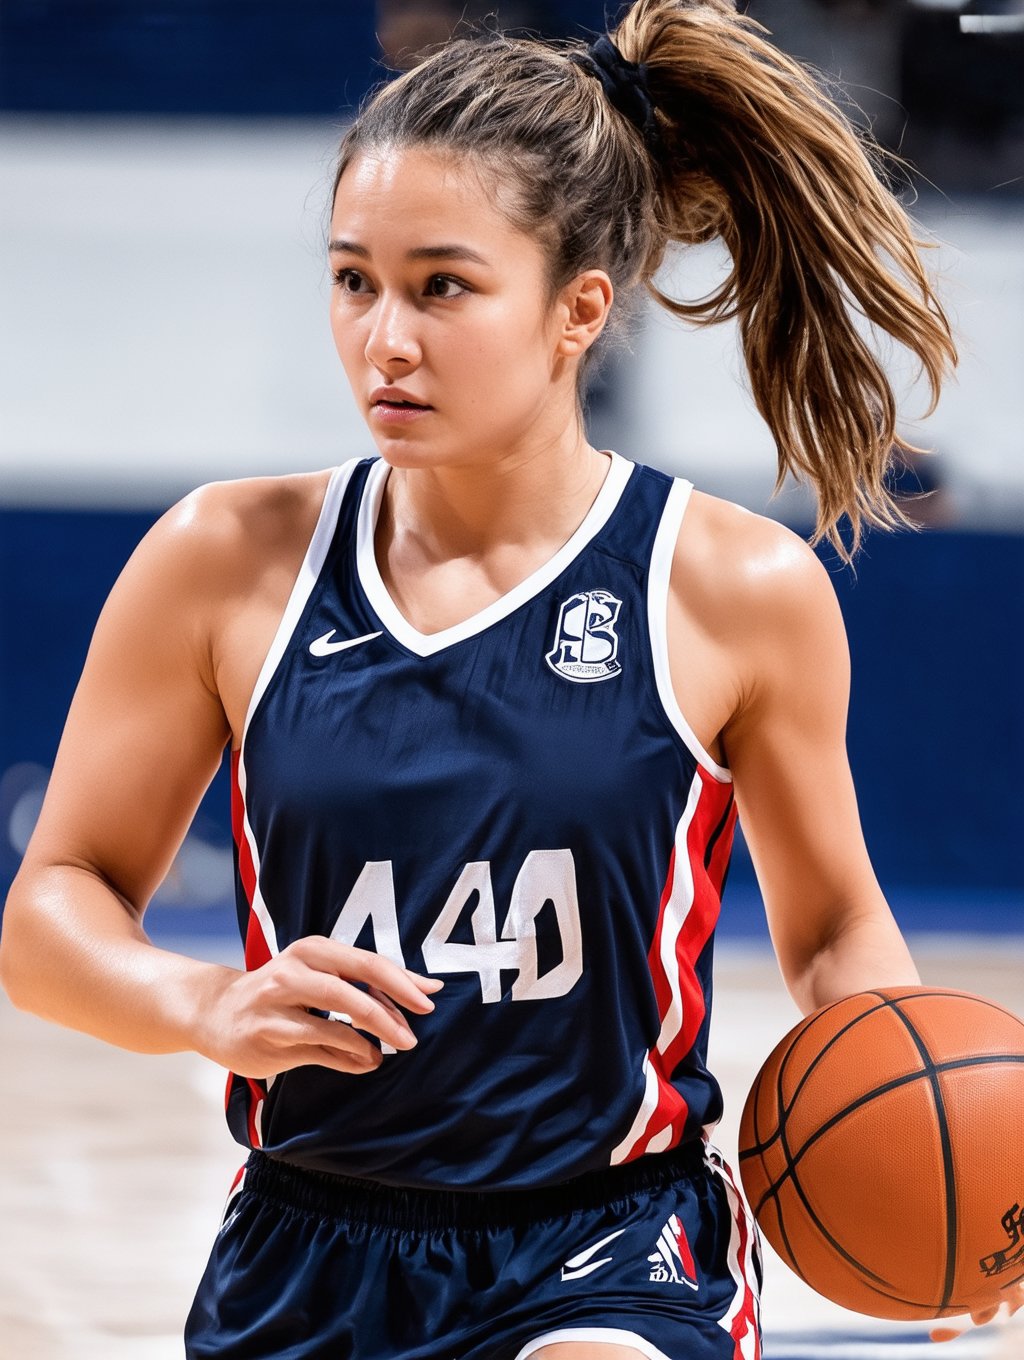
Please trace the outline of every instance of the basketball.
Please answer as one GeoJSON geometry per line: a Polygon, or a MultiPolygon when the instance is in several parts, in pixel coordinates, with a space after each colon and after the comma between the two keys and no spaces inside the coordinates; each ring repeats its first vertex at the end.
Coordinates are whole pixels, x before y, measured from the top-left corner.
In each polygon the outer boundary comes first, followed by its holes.
{"type": "Polygon", "coordinates": [[[759,1071],[742,1114],[739,1157],[743,1184],[760,1229],[783,1260],[812,1288],[837,1304],[861,1313],[900,1321],[957,1315],[1001,1301],[1024,1275],[1024,1022],[992,1001],[968,993],[924,987],[897,987],[857,994],[809,1015],[780,1042],[759,1071]]]}

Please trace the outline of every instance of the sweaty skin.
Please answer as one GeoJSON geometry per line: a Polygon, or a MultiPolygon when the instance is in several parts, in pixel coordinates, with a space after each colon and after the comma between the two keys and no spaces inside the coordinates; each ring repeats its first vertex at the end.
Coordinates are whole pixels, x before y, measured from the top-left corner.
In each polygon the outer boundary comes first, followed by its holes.
{"type": "MultiPolygon", "coordinates": [[[[145,907],[170,865],[227,745],[238,747],[253,690],[317,520],[328,472],[208,485],[169,511],[139,545],[104,607],[70,713],[39,824],[7,904],[0,958],[3,982],[16,1005],[138,1052],[196,1051],[242,1075],[263,1077],[306,1063],[357,1073],[380,1063],[380,1052],[353,1029],[309,1014],[309,1008],[349,1013],[358,1026],[403,1049],[416,1043],[401,1009],[428,1012],[441,981],[422,977],[374,954],[319,937],[297,941],[252,974],[154,948],[141,926],[145,907]]],[[[603,330],[614,295],[607,273],[588,269],[547,302],[541,247],[501,218],[481,177],[421,150],[358,159],[341,178],[331,226],[332,333],[354,396],[382,456],[391,464],[374,545],[381,575],[398,609],[422,633],[450,628],[511,589],[556,553],[582,521],[601,487],[610,460],[586,441],[574,391],[580,358],[603,330]],[[373,405],[374,390],[391,384],[431,410],[409,423],[387,423],[373,405]]],[[[918,976],[868,861],[844,745],[851,668],[841,615],[828,575],[808,546],[784,526],[694,490],[675,549],[667,619],[672,684],[682,713],[713,760],[729,766],[785,982],[804,1012],[870,986],[917,984],[918,976]]],[[[588,1349],[565,1344],[546,1360],[582,1360],[588,1349]]]]}
{"type": "MultiPolygon", "coordinates": [[[[154,948],[140,922],[228,745],[238,747],[253,690],[317,520],[328,472],[204,486],[168,512],[140,544],[103,609],[58,753],[42,814],[6,907],[0,970],[14,1004],[144,1054],[191,1049],[244,1076],[262,1077],[307,1063],[356,1073],[379,1064],[379,1051],[354,1029],[309,1014],[309,1008],[349,1013],[360,1027],[403,1049],[416,1042],[403,1011],[425,1013],[442,983],[323,937],[297,941],[259,970],[246,973],[154,948]]],[[[374,544],[381,575],[400,612],[423,633],[450,628],[511,589],[563,546],[592,506],[610,462],[584,438],[577,397],[578,364],[607,321],[613,290],[606,273],[592,268],[551,295],[541,246],[501,217],[481,177],[421,150],[356,160],[341,180],[332,219],[332,331],[349,384],[390,472],[374,544]],[[403,399],[425,408],[414,415],[393,413],[403,399]]],[[[692,730],[718,764],[728,764],[785,982],[804,1012],[868,987],[917,983],[918,976],[867,859],[844,744],[851,671],[838,603],[825,569],[796,533],[696,490],[683,520],[670,583],[668,637],[673,689],[692,730]]],[[[563,1344],[540,1351],[545,1360],[582,1360],[594,1346],[563,1344]]],[[[637,1356],[633,1349],[603,1347],[604,1360],[637,1356]]]]}
{"type": "MultiPolygon", "coordinates": [[[[299,941],[252,975],[153,949],[140,925],[147,902],[166,872],[227,744],[239,745],[249,699],[317,520],[327,473],[216,484],[200,489],[166,514],[139,546],[105,606],[71,710],[42,816],[9,901],[0,962],[14,1003],[143,1052],[193,1048],[244,1075],[265,1075],[305,1061],[352,1067],[354,1051],[375,1062],[373,1045],[305,1009],[367,1009],[366,1027],[393,1042],[413,1042],[393,1002],[426,1010],[435,983],[404,975],[385,960],[326,941],[299,941]],[[376,1001],[343,980],[359,968],[376,1001]]],[[[421,150],[357,159],[340,181],[331,226],[332,332],[346,375],[380,452],[391,466],[374,545],[382,576],[399,609],[421,632],[450,627],[505,593],[555,553],[581,522],[600,488],[610,460],[588,444],[579,421],[575,393],[578,362],[603,329],[614,295],[607,273],[589,269],[547,304],[541,247],[496,212],[478,175],[421,150]],[[374,392],[390,385],[432,409],[411,423],[386,423],[374,408],[374,392]]],[[[672,569],[668,626],[672,680],[681,710],[713,759],[729,765],[785,980],[805,1011],[868,986],[916,982],[917,976],[867,859],[845,749],[849,664],[841,615],[827,574],[809,548],[788,529],[714,497],[694,491],[683,522],[672,569]]]]}

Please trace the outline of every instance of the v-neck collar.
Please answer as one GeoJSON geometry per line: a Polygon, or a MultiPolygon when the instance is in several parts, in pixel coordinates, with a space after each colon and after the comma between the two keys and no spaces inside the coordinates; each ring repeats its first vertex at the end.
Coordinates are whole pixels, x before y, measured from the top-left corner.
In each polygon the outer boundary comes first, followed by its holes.
{"type": "Polygon", "coordinates": [[[616,507],[635,464],[613,450],[605,450],[612,458],[599,492],[579,527],[554,555],[513,588],[467,619],[434,633],[424,634],[412,626],[399,611],[381,577],[374,551],[375,531],[390,465],[382,458],[376,459],[369,469],[361,495],[356,526],[356,565],[361,584],[371,605],[383,625],[398,642],[417,655],[426,657],[479,633],[507,616],[541,592],[572,562],[605,525],[616,507]]]}

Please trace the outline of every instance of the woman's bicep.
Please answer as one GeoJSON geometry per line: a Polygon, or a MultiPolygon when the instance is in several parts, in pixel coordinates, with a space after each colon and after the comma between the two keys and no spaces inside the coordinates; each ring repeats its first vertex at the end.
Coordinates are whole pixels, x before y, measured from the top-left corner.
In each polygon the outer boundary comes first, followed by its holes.
{"type": "Polygon", "coordinates": [[[207,665],[212,608],[196,556],[203,551],[197,537],[174,511],[147,535],[117,582],[101,613],[66,723],[41,815],[26,856],[25,869],[65,863],[95,872],[140,912],[168,869],[199,802],[217,768],[229,732],[207,665]]]}
{"type": "Polygon", "coordinates": [[[846,726],[850,685],[849,651],[839,605],[825,569],[803,544],[778,557],[775,567],[759,585],[748,623],[749,674],[745,701],[724,732],[740,818],[761,888],[780,965],[789,982],[802,971],[817,951],[856,920],[888,912],[865,847],[846,747],[846,726]]]}

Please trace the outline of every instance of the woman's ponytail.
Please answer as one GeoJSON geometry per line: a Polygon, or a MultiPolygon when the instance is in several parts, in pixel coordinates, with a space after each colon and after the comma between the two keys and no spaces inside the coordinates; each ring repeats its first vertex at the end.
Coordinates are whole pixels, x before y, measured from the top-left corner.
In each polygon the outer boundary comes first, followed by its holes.
{"type": "Polygon", "coordinates": [[[612,37],[626,59],[646,65],[646,83],[663,122],[664,159],[659,194],[667,239],[691,244],[721,236],[733,259],[731,274],[712,295],[692,303],[671,299],[646,279],[651,296],[679,317],[703,325],[737,316],[754,397],[777,442],[779,490],[789,472],[816,485],[819,512],[813,543],[827,536],[846,561],[858,550],[864,522],[886,527],[911,524],[887,490],[885,476],[893,451],[914,448],[896,434],[895,397],[883,367],[854,324],[856,312],[918,356],[930,386],[933,411],[945,373],[958,359],[949,325],[921,264],[912,226],[902,207],[881,180],[860,136],[805,69],[762,39],[760,26],[736,12],[729,0],[637,0],[612,37]],[[852,544],[845,548],[837,524],[845,513],[852,524],[852,544]]]}
{"type": "MultiPolygon", "coordinates": [[[[929,285],[908,218],[880,179],[855,130],[804,69],[763,40],[759,26],[738,14],[730,0],[638,0],[612,34],[585,48],[575,39],[550,43],[500,33],[454,40],[370,97],[342,142],[334,184],[361,150],[414,145],[469,159],[493,181],[494,201],[512,224],[538,241],[546,255],[551,296],[585,269],[606,269],[617,297],[600,342],[627,332],[642,286],[677,316],[702,325],[737,316],[755,400],[775,436],[779,454],[778,490],[788,472],[815,484],[819,504],[815,542],[826,536],[849,561],[837,524],[849,515],[856,552],[864,522],[888,526],[910,523],[886,489],[885,474],[893,449],[912,448],[895,434],[895,401],[885,372],[854,324],[855,311],[920,357],[934,397],[956,356],[947,321],[929,285]],[[701,242],[721,235],[734,261],[728,280],[708,298],[690,303],[667,298],[653,283],[668,244],[701,242]]],[[[579,394],[598,346],[590,346],[576,374],[579,394]]]]}

